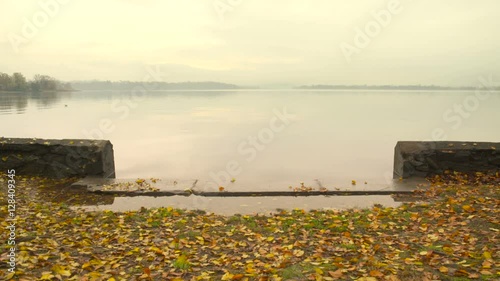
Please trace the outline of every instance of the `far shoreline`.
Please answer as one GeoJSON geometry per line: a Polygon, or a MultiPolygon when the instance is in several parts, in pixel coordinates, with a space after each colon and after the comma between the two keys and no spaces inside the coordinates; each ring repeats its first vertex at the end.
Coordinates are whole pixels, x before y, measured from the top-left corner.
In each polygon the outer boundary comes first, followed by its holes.
{"type": "Polygon", "coordinates": [[[1,94],[6,93],[47,93],[64,92],[78,92],[82,90],[78,90],[74,89],[72,90],[55,90],[33,91],[29,90],[19,91],[7,90],[9,91],[1,90],[0,91],[1,94]]]}

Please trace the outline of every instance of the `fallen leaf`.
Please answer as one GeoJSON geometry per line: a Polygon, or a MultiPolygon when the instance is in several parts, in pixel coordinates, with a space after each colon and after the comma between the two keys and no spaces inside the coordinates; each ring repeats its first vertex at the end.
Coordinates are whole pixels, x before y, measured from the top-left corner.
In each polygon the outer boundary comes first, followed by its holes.
{"type": "Polygon", "coordinates": [[[300,250],[294,250],[293,252],[294,256],[299,257],[303,256],[304,255],[304,251],[300,250]]]}
{"type": "Polygon", "coordinates": [[[377,281],[377,278],[373,277],[363,277],[356,279],[356,281],[377,281]]]}
{"type": "Polygon", "coordinates": [[[439,269],[440,272],[443,273],[447,273],[449,270],[447,267],[443,266],[442,265],[439,269]]]}
{"type": "Polygon", "coordinates": [[[339,278],[342,277],[343,273],[341,270],[342,269],[339,269],[335,271],[328,271],[328,273],[331,277],[335,278],[339,278]]]}
{"type": "Polygon", "coordinates": [[[236,274],[230,279],[233,280],[239,280],[243,278],[244,276],[244,274],[236,274]]]}
{"type": "Polygon", "coordinates": [[[376,277],[383,277],[384,275],[383,273],[377,270],[371,270],[369,274],[371,275],[369,276],[376,277]]]}
{"type": "Polygon", "coordinates": [[[227,272],[222,276],[221,280],[233,280],[231,279],[235,276],[234,275],[228,272],[227,272]]]}
{"type": "Polygon", "coordinates": [[[66,276],[66,277],[71,275],[71,272],[63,267],[64,266],[54,265],[52,268],[52,270],[53,272],[62,276],[66,276]]]}

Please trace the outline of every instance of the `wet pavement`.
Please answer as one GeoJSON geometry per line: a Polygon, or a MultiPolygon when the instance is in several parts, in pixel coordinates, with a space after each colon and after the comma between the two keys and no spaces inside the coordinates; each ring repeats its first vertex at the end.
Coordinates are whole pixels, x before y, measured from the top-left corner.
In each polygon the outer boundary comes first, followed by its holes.
{"type": "Polygon", "coordinates": [[[333,185],[329,183],[323,183],[318,179],[312,180],[308,183],[303,183],[284,185],[280,183],[269,184],[268,186],[251,186],[235,182],[230,184],[226,187],[216,187],[209,183],[197,180],[161,179],[108,179],[86,178],[73,184],[72,189],[87,190],[89,194],[107,196],[114,196],[113,204],[87,205],[74,208],[82,208],[89,211],[95,210],[130,211],[144,208],[171,207],[192,210],[203,210],[207,212],[225,215],[242,214],[254,214],[258,213],[267,214],[275,212],[280,209],[292,210],[297,208],[306,210],[319,209],[334,209],[367,208],[377,204],[389,207],[397,207],[402,203],[394,199],[392,195],[410,194],[417,188],[424,188],[428,186],[426,181],[422,179],[402,180],[395,180],[385,184],[353,183],[343,185],[333,185]]]}

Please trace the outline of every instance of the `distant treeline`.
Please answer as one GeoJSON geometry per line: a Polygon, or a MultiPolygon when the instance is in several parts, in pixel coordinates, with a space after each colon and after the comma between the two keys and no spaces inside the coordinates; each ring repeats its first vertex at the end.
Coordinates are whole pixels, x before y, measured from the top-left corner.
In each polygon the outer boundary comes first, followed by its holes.
{"type": "Polygon", "coordinates": [[[132,90],[136,89],[155,90],[194,90],[227,89],[240,89],[242,88],[236,85],[216,82],[182,82],[178,83],[158,82],[148,82],[112,81],[103,81],[94,80],[90,81],[72,81],[71,83],[74,88],[80,90],[132,90]]]}
{"type": "MultiPolygon", "coordinates": [[[[474,90],[478,87],[449,87],[430,85],[306,85],[304,86],[295,87],[298,89],[356,89],[377,90],[474,90]]],[[[493,87],[492,90],[500,90],[500,87],[493,87]]]]}
{"type": "Polygon", "coordinates": [[[52,77],[45,75],[40,75],[38,74],[34,76],[33,80],[28,81],[23,74],[19,73],[14,73],[10,75],[0,72],[0,91],[32,91],[36,92],[47,91],[67,91],[72,90],[71,84],[61,82],[52,77]]]}

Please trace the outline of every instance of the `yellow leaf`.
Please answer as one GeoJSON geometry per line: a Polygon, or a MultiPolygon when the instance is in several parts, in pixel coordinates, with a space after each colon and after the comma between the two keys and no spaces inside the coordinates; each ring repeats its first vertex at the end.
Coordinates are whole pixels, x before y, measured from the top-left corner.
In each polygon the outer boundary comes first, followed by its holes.
{"type": "Polygon", "coordinates": [[[149,250],[161,255],[162,253],[163,255],[163,251],[157,247],[151,246],[149,249],[149,250]]]}
{"type": "Polygon", "coordinates": [[[444,251],[449,253],[453,252],[453,249],[449,247],[446,246],[444,247],[443,248],[444,251]]]}
{"type": "Polygon", "coordinates": [[[15,272],[12,272],[10,273],[5,276],[5,280],[9,280],[13,278],[15,274],[15,272]]]}
{"type": "Polygon", "coordinates": [[[108,281],[116,281],[114,277],[112,277],[107,280],[108,281]]]}
{"type": "Polygon", "coordinates": [[[42,275],[39,280],[50,280],[55,277],[51,272],[43,272],[42,275]]]}
{"type": "Polygon", "coordinates": [[[323,273],[323,271],[319,268],[316,267],[315,270],[316,273],[320,275],[324,274],[323,273]]]}
{"type": "Polygon", "coordinates": [[[101,273],[97,272],[98,271],[94,271],[90,273],[89,272],[89,276],[93,278],[97,278],[101,277],[101,273]]]}
{"type": "Polygon", "coordinates": [[[304,255],[304,251],[300,250],[296,250],[293,252],[294,256],[299,257],[303,256],[304,255]]]}
{"type": "Polygon", "coordinates": [[[486,251],[486,252],[483,253],[484,258],[489,259],[493,258],[492,257],[492,254],[491,253],[486,251]]]}
{"type": "Polygon", "coordinates": [[[63,266],[55,265],[52,268],[53,272],[62,276],[70,276],[71,274],[71,272],[70,271],[65,269],[63,266]]]}
{"type": "Polygon", "coordinates": [[[221,280],[233,280],[231,279],[235,276],[234,275],[228,272],[227,272],[222,276],[221,280]]]}
{"type": "Polygon", "coordinates": [[[447,273],[448,272],[448,268],[444,266],[441,266],[439,269],[440,272],[443,273],[447,273]]]}
{"type": "Polygon", "coordinates": [[[469,205],[464,205],[463,204],[462,209],[466,211],[471,211],[472,209],[473,208],[469,205]]]}

